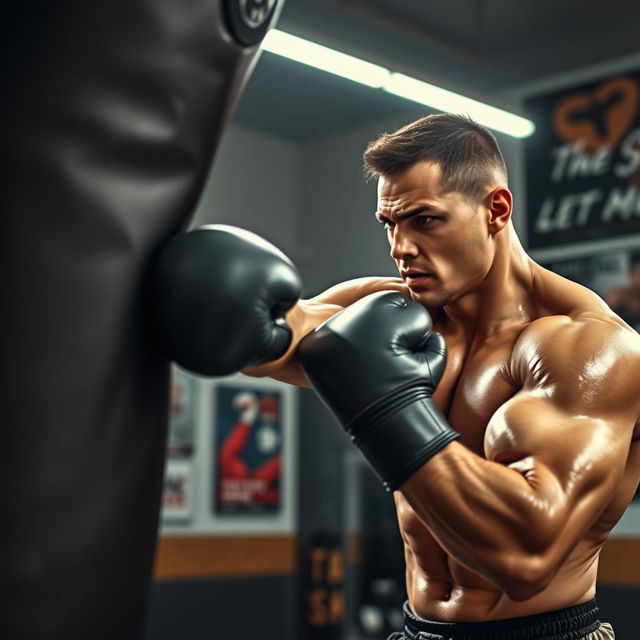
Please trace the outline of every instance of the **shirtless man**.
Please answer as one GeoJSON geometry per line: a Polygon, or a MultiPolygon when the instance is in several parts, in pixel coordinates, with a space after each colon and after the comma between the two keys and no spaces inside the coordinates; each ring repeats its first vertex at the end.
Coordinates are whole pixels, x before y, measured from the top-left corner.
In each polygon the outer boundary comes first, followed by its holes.
{"type": "Polygon", "coordinates": [[[599,551],[633,496],[640,477],[640,338],[591,291],[543,269],[525,254],[511,222],[512,204],[504,161],[492,133],[462,117],[445,115],[428,116],[372,143],[365,153],[365,168],[379,180],[377,218],[384,227],[401,279],[363,279],[339,285],[313,299],[298,301],[285,316],[293,334],[288,351],[276,360],[262,354],[244,373],[271,376],[304,387],[310,380],[394,495],[406,559],[405,636],[415,638],[420,631],[431,640],[468,638],[497,639],[537,638],[606,640],[614,637],[610,625],[600,623],[594,598],[599,551]]]}

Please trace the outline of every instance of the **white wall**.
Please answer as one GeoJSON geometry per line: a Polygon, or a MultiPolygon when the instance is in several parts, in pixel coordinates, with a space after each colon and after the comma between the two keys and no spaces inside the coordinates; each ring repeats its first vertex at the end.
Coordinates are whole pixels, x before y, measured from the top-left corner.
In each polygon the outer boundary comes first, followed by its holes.
{"type": "Polygon", "coordinates": [[[199,203],[191,226],[219,223],[233,224],[253,231],[266,238],[288,253],[296,251],[297,227],[299,218],[297,185],[300,153],[298,146],[287,140],[261,132],[231,125],[225,133],[199,203]]]}
{"type": "Polygon", "coordinates": [[[221,535],[264,534],[293,534],[297,528],[298,472],[298,414],[297,389],[274,380],[249,378],[240,374],[218,380],[198,378],[194,379],[194,453],[188,461],[191,466],[191,493],[192,515],[188,520],[168,521],[161,522],[161,534],[221,535]],[[259,392],[279,391],[282,400],[281,431],[283,445],[281,455],[282,461],[280,507],[278,513],[254,515],[219,515],[214,513],[214,486],[217,469],[215,438],[216,421],[215,388],[218,383],[237,385],[244,391],[254,389],[259,392]]]}

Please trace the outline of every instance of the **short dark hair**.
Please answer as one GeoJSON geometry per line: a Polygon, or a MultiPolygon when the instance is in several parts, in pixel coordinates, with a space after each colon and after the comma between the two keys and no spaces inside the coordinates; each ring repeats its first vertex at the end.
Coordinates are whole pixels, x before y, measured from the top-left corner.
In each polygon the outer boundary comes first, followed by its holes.
{"type": "Polygon", "coordinates": [[[405,170],[421,161],[430,161],[440,166],[442,171],[442,185],[445,192],[455,191],[476,202],[483,198],[485,188],[493,179],[496,170],[504,175],[505,185],[507,180],[507,171],[505,162],[495,136],[490,132],[467,116],[443,113],[428,115],[393,132],[383,134],[369,144],[363,155],[365,175],[369,178],[392,175],[405,170]]]}

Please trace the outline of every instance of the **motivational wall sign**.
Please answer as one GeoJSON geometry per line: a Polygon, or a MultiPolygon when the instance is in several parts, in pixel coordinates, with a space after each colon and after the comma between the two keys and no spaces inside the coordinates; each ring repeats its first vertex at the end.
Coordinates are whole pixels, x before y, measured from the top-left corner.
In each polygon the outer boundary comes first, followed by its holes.
{"type": "Polygon", "coordinates": [[[527,100],[524,108],[537,125],[536,133],[526,141],[528,233],[529,248],[554,246],[640,232],[640,72],[621,75],[527,100]]]}

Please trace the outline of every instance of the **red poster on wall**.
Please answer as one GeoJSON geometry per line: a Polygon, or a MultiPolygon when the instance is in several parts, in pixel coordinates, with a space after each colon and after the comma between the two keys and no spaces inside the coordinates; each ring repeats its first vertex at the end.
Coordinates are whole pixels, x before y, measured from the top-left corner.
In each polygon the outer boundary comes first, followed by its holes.
{"type": "Polygon", "coordinates": [[[219,514],[238,514],[277,513],[281,507],[282,433],[282,394],[274,389],[265,390],[228,384],[216,386],[215,391],[215,443],[216,461],[214,511],[219,514]]]}

